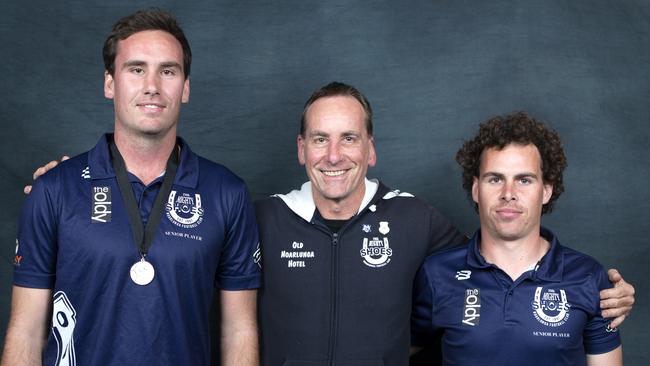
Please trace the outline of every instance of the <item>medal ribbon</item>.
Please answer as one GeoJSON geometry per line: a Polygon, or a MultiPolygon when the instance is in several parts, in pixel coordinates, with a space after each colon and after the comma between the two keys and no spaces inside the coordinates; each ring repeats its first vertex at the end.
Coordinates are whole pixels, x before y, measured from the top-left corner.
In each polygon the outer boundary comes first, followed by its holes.
{"type": "Polygon", "coordinates": [[[165,202],[170,193],[179,162],[179,154],[177,149],[177,145],[175,145],[167,161],[165,175],[162,185],[156,196],[146,227],[144,227],[137,203],[134,196],[133,189],[129,181],[125,164],[123,158],[119,152],[111,135],[109,142],[112,160],[112,164],[115,171],[119,188],[124,204],[127,209],[130,225],[134,240],[140,254],[143,260],[151,246],[157,228],[160,222],[165,202]]]}

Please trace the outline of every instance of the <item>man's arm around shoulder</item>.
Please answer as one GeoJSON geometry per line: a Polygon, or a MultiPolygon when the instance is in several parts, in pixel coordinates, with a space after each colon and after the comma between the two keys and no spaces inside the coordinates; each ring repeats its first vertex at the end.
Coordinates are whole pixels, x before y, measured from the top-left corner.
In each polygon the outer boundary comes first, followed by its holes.
{"type": "Polygon", "coordinates": [[[4,352],[0,366],[34,366],[42,364],[42,356],[48,332],[48,328],[52,304],[52,291],[48,289],[37,289],[14,286],[12,292],[12,299],[11,314],[5,340],[4,352]]]}

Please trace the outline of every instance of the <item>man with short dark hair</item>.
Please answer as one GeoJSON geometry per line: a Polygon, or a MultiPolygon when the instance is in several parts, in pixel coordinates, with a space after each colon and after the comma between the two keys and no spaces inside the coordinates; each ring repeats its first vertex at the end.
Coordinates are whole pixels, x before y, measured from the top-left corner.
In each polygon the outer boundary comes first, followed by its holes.
{"type": "Polygon", "coordinates": [[[481,226],[467,246],[444,251],[428,257],[418,273],[414,290],[412,335],[416,344],[425,345],[432,342],[434,331],[443,331],[442,346],[444,364],[455,365],[623,365],[619,334],[600,313],[599,291],[611,287],[603,267],[590,257],[561,245],[553,232],[541,226],[541,215],[551,212],[554,203],[564,190],[563,172],[567,164],[561,141],[557,133],[523,112],[503,117],[496,117],[481,125],[478,134],[458,151],[456,159],[463,169],[463,186],[476,204],[481,226]]]}
{"type": "Polygon", "coordinates": [[[366,179],[367,168],[375,165],[376,157],[372,132],[372,111],[366,98],[354,87],[340,83],[331,83],[316,91],[305,105],[300,132],[297,138],[298,159],[305,168],[310,181],[302,185],[301,189],[256,203],[262,250],[263,286],[260,291],[261,352],[264,364],[319,365],[341,364],[350,365],[402,365],[408,362],[410,301],[413,277],[422,260],[431,250],[462,243],[466,240],[444,217],[429,205],[407,193],[389,189],[378,181],[366,179]]]}
{"type": "Polygon", "coordinates": [[[66,161],[37,180],[22,212],[17,241],[11,316],[1,365],[208,365],[210,361],[208,316],[215,285],[219,287],[221,300],[222,365],[258,365],[256,309],[256,289],[260,283],[260,272],[252,257],[259,242],[251,200],[243,181],[224,167],[196,155],[176,133],[181,104],[189,100],[191,51],[182,30],[169,13],[150,8],[127,16],[116,23],[104,46],[104,95],[115,103],[115,133],[103,136],[92,150],[66,161]]]}

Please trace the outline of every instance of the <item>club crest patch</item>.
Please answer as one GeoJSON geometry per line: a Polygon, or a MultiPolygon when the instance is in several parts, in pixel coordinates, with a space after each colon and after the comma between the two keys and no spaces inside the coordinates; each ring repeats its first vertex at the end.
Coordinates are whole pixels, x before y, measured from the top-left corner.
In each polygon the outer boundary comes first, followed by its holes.
{"type": "Polygon", "coordinates": [[[382,267],[389,263],[392,255],[392,250],[389,244],[388,238],[385,237],[381,239],[377,237],[373,237],[372,239],[364,238],[362,248],[359,253],[363,259],[363,263],[373,268],[382,267]]]}
{"type": "Polygon", "coordinates": [[[535,291],[533,302],[532,301],[533,314],[536,319],[545,326],[556,327],[563,325],[568,320],[570,313],[569,314],[570,305],[568,302],[566,292],[563,290],[548,289],[544,290],[543,287],[537,287],[535,291]]]}
{"type": "Polygon", "coordinates": [[[172,190],[170,194],[165,208],[167,218],[176,225],[183,228],[194,228],[201,224],[203,220],[204,211],[201,204],[201,197],[199,193],[192,195],[185,193],[178,195],[176,191],[172,190]]]}
{"type": "Polygon", "coordinates": [[[390,229],[388,225],[389,223],[385,221],[381,221],[383,222],[379,222],[379,228],[378,230],[381,234],[386,235],[390,232],[390,229]]]}

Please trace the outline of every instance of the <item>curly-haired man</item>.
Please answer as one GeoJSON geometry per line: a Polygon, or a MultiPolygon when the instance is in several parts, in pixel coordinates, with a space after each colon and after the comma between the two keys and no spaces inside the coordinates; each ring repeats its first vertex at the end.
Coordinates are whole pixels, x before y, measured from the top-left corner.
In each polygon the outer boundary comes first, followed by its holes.
{"type": "Polygon", "coordinates": [[[567,164],[559,134],[522,112],[504,117],[493,118],[481,125],[478,134],[458,151],[456,159],[463,169],[463,185],[477,207],[481,226],[467,246],[448,250],[428,257],[418,274],[414,294],[413,327],[414,341],[425,345],[434,331],[443,330],[443,356],[446,364],[463,365],[487,364],[504,365],[622,365],[622,352],[619,334],[599,312],[598,291],[611,286],[601,265],[586,255],[562,246],[551,231],[541,226],[541,215],[552,210],[552,205],[564,190],[562,175],[567,164]]]}

